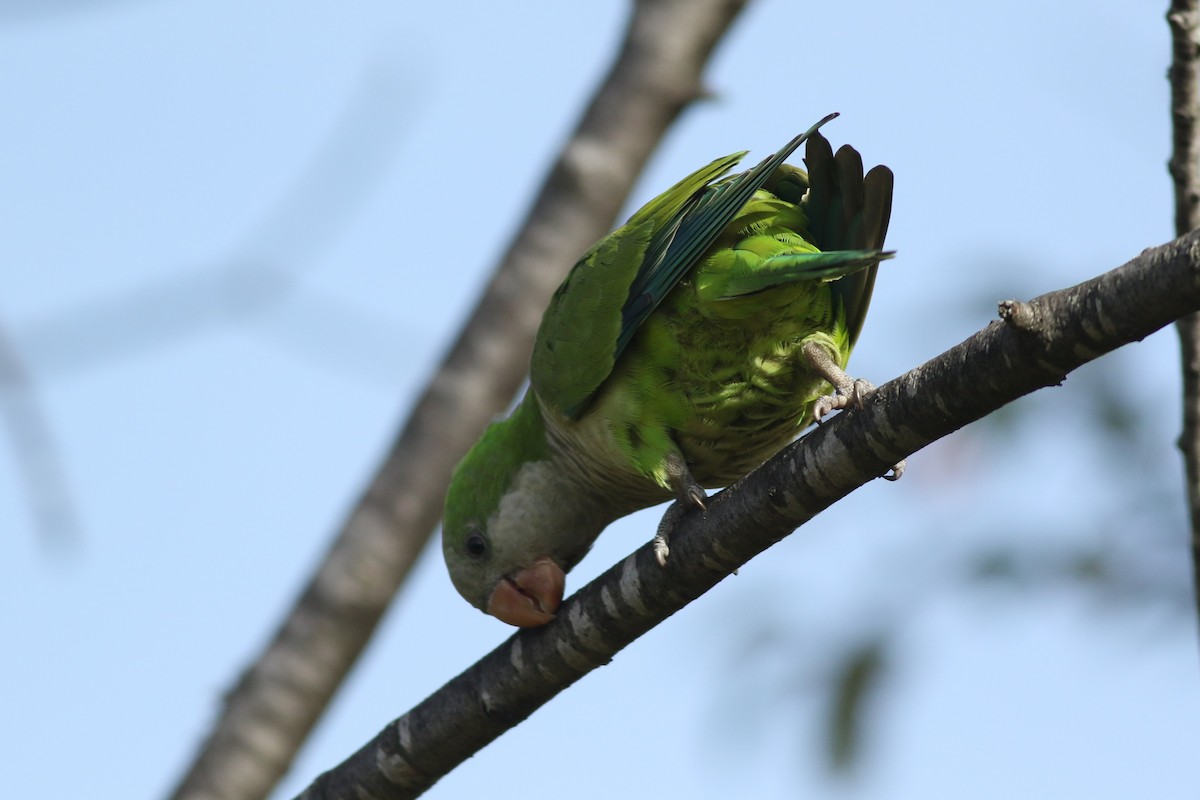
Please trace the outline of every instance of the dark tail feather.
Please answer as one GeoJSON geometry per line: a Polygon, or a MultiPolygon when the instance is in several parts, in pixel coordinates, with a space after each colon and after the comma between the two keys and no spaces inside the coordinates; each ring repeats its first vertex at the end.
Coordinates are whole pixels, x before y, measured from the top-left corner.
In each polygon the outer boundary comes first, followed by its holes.
{"type": "MultiPolygon", "coordinates": [[[[806,209],[814,242],[823,251],[850,250],[881,250],[888,227],[892,202],[893,176],[888,167],[876,166],[864,177],[861,157],[851,146],[845,145],[834,155],[828,141],[818,133],[807,141],[806,158],[810,183],[806,209]]],[[[845,308],[850,344],[854,344],[860,334],[869,304],[878,267],[877,263],[868,268],[835,281],[831,286],[845,308]]]]}

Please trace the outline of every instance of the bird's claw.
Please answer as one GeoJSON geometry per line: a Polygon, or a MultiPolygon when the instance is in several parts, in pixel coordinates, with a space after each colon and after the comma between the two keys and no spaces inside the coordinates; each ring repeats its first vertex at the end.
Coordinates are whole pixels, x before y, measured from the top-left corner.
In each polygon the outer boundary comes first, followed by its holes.
{"type": "Polygon", "coordinates": [[[669,541],[671,532],[683,517],[695,506],[702,513],[706,513],[706,505],[707,495],[703,488],[692,476],[681,456],[676,453],[671,453],[666,460],[668,479],[678,499],[666,510],[652,541],[654,554],[659,565],[665,567],[670,552],[669,541]]]}
{"type": "MultiPolygon", "coordinates": [[[[823,417],[835,410],[841,410],[849,407],[853,404],[859,410],[863,409],[865,396],[874,391],[876,387],[868,381],[855,378],[850,382],[848,390],[844,392],[840,387],[836,389],[834,394],[821,396],[814,404],[812,412],[814,421],[820,425],[823,417]]],[[[906,461],[902,460],[891,466],[889,473],[882,476],[891,482],[897,480],[902,476],[906,467],[906,461]]]]}
{"type": "Polygon", "coordinates": [[[656,560],[660,567],[665,567],[670,551],[668,541],[669,535],[658,531],[652,541],[653,549],[656,560]]]}
{"type": "Polygon", "coordinates": [[[838,385],[832,394],[820,396],[815,402],[812,411],[813,421],[820,424],[824,417],[836,410],[842,410],[852,405],[859,410],[864,409],[864,397],[875,390],[875,386],[866,380],[859,378],[850,379],[843,385],[838,385]]]}
{"type": "MultiPolygon", "coordinates": [[[[844,410],[852,405],[861,411],[865,405],[865,397],[877,389],[874,385],[862,378],[851,378],[838,366],[824,349],[814,344],[804,346],[802,351],[812,367],[835,388],[833,393],[820,396],[813,404],[811,412],[813,421],[820,425],[824,417],[836,410],[844,410]]],[[[906,462],[902,460],[891,466],[890,473],[883,476],[888,480],[898,480],[905,470],[906,462]]]]}
{"type": "Polygon", "coordinates": [[[701,513],[706,513],[706,506],[703,501],[706,497],[701,489],[698,496],[688,491],[688,497],[677,500],[669,506],[659,524],[655,535],[652,541],[652,545],[656,560],[660,566],[665,567],[670,551],[669,542],[672,531],[679,523],[694,507],[698,507],[701,513]]]}

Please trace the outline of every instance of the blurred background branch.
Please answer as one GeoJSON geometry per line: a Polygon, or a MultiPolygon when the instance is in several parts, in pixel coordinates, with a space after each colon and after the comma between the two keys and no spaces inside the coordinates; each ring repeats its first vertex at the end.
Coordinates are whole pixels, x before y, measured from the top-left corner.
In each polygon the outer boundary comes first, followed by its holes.
{"type": "Polygon", "coordinates": [[[363,309],[340,309],[336,300],[303,286],[303,275],[327,255],[378,188],[387,172],[381,167],[393,160],[402,139],[412,95],[395,77],[378,68],[363,76],[307,167],[243,240],[222,260],[159,278],[107,298],[83,300],[23,323],[15,334],[22,354],[46,377],[73,373],[147,350],[177,344],[185,338],[235,325],[254,332],[254,324],[298,295],[303,300],[306,325],[343,328],[347,317],[358,321],[349,329],[359,336],[341,348],[341,359],[355,352],[377,353],[400,335],[393,324],[381,320],[375,325],[363,309]],[[333,324],[322,324],[332,314],[333,324]]]}
{"type": "Polygon", "coordinates": [[[79,539],[80,522],[47,414],[34,386],[34,364],[38,378],[51,379],[93,368],[148,350],[175,345],[186,338],[238,325],[251,332],[268,315],[288,305],[301,306],[302,326],[260,326],[306,357],[316,357],[345,371],[359,365],[356,377],[377,375],[379,365],[395,360],[396,348],[387,344],[401,338],[394,326],[359,309],[342,308],[333,298],[303,288],[302,273],[321,260],[373,193],[402,138],[406,93],[390,76],[377,69],[364,77],[309,166],[245,240],[233,248],[233,254],[218,262],[171,274],[106,298],[84,300],[23,323],[8,336],[0,329],[0,408],[38,530],[45,541],[66,545],[79,539]],[[308,334],[298,346],[296,334],[315,329],[339,332],[318,340],[308,334]]]}
{"type": "Polygon", "coordinates": [[[127,5],[136,5],[147,0],[5,0],[0,6],[0,25],[29,23],[56,22],[75,14],[110,11],[115,8],[127,5]]]}
{"type": "Polygon", "coordinates": [[[35,528],[44,544],[56,548],[71,547],[77,544],[79,525],[61,452],[55,442],[43,403],[22,360],[11,344],[4,328],[0,326],[0,418],[6,427],[12,455],[24,480],[24,492],[29,504],[35,528]]]}

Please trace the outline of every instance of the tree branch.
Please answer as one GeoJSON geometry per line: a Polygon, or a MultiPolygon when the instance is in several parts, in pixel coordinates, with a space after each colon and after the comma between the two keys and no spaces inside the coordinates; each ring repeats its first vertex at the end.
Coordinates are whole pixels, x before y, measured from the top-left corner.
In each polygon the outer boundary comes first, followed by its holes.
{"type": "Polygon", "coordinates": [[[0,326],[0,421],[7,430],[18,469],[25,479],[25,489],[36,525],[46,546],[70,547],[78,542],[79,526],[62,457],[56,444],[46,410],[30,374],[3,326],[0,326]]]}
{"type": "Polygon", "coordinates": [[[880,387],[863,409],[843,413],[799,440],[739,483],[712,498],[707,516],[688,516],[672,535],[671,557],[665,569],[659,567],[648,543],[567,599],[551,625],[521,631],[394,722],[341,765],[317,778],[300,800],[358,797],[386,800],[415,797],[463,761],[590,671],[609,662],[619,650],[724,579],[740,566],[855,489],[886,472],[892,464],[1031,391],[1060,383],[1071,370],[1124,344],[1135,341],[1200,308],[1200,235],[1200,231],[1142,254],[1124,266],[1086,282],[1024,303],[1010,301],[1000,304],[1004,322],[996,322],[945,353],[880,387]]]}
{"type": "Polygon", "coordinates": [[[508,404],[524,377],[536,327],[551,294],[580,253],[607,231],[642,167],[672,121],[689,103],[702,96],[701,74],[706,61],[747,0],[637,0],[620,53],[543,186],[529,214],[467,324],[410,415],[391,450],[294,607],[263,653],[226,697],[224,709],[197,758],[172,796],[176,798],[262,798],[280,777],[370,637],[382,615],[437,524],[451,470],[490,419],[508,404]]]}
{"type": "MultiPolygon", "coordinates": [[[[1172,37],[1172,62],[1169,72],[1173,137],[1173,151],[1168,167],[1174,184],[1176,236],[1181,236],[1200,227],[1200,74],[1200,2],[1196,0],[1172,0],[1167,17],[1172,37]]],[[[1191,534],[1193,582],[1197,613],[1200,619],[1200,315],[1192,314],[1179,320],[1176,326],[1180,341],[1183,384],[1183,421],[1179,444],[1184,456],[1191,534]]]]}

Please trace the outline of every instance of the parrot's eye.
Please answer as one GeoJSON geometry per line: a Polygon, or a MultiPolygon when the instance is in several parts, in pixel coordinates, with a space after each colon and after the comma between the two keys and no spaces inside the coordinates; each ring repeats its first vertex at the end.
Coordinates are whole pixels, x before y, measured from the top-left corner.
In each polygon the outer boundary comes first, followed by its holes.
{"type": "Polygon", "coordinates": [[[487,542],[481,533],[471,533],[466,540],[466,551],[468,555],[474,558],[479,558],[485,555],[487,551],[487,542]]]}

